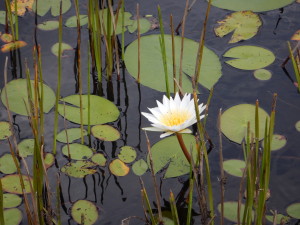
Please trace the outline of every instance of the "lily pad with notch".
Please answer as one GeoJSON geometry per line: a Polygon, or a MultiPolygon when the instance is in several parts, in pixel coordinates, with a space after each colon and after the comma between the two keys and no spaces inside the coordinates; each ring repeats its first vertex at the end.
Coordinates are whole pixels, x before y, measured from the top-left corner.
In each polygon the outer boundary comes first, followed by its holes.
{"type": "Polygon", "coordinates": [[[37,28],[44,31],[50,31],[58,29],[59,25],[59,21],[55,20],[48,20],[50,21],[45,21],[37,25],[37,28]]]}
{"type": "MultiPolygon", "coordinates": [[[[233,222],[237,222],[238,220],[238,213],[237,215],[238,209],[238,202],[232,201],[226,201],[228,202],[224,202],[224,217],[229,220],[233,222]]],[[[241,204],[240,208],[240,212],[244,212],[245,207],[244,204],[241,204]]],[[[218,208],[217,206],[219,213],[221,210],[221,204],[218,204],[218,208]]],[[[254,215],[253,212],[252,215],[254,215]]]]}
{"type": "Polygon", "coordinates": [[[91,159],[93,162],[100,166],[105,166],[107,160],[105,156],[101,153],[97,153],[93,155],[91,159]]]}
{"type": "MultiPolygon", "coordinates": [[[[277,134],[273,134],[271,145],[271,151],[276,151],[281,149],[285,146],[287,142],[287,138],[285,136],[277,134]]],[[[262,142],[262,147],[264,147],[264,142],[262,142]]]]}
{"type": "Polygon", "coordinates": [[[296,219],[300,219],[300,203],[294,203],[290,205],[289,205],[286,210],[289,216],[296,219]]]}
{"type": "Polygon", "coordinates": [[[133,163],[132,167],[132,171],[138,176],[140,176],[144,174],[148,169],[148,165],[146,161],[142,159],[139,160],[133,163]]]}
{"type": "MultiPolygon", "coordinates": [[[[2,11],[1,9],[0,14],[0,24],[5,25],[6,23],[6,11],[2,11]]],[[[14,25],[15,22],[15,17],[13,15],[12,19],[14,25]]],[[[8,17],[8,24],[10,27],[9,19],[8,17]]]]}
{"type": "MultiPolygon", "coordinates": [[[[77,27],[77,16],[73,16],[69,17],[65,23],[65,26],[70,27],[70,28],[77,27]]],[[[88,24],[88,16],[86,15],[79,15],[80,26],[84,26],[84,25],[88,24]]]]}
{"type": "MultiPolygon", "coordinates": [[[[275,224],[286,224],[289,222],[290,219],[291,218],[282,214],[276,214],[276,219],[275,224]]],[[[267,220],[272,223],[274,224],[273,221],[274,223],[274,215],[266,215],[266,220],[267,220]]]]}
{"type": "Polygon", "coordinates": [[[72,143],[74,144],[65,145],[62,149],[62,153],[66,156],[69,157],[69,152],[70,154],[70,158],[74,160],[84,160],[88,159],[92,157],[93,153],[92,149],[84,145],[76,143],[72,143]]]}
{"type": "Polygon", "coordinates": [[[225,171],[229,174],[234,176],[241,177],[243,176],[243,172],[246,166],[246,165],[245,161],[241,160],[233,159],[229,160],[227,160],[223,162],[223,166],[224,170],[225,171]]]}
{"type": "Polygon", "coordinates": [[[72,217],[78,224],[82,224],[82,220],[83,221],[85,222],[83,224],[87,225],[91,225],[95,223],[97,220],[99,216],[98,210],[96,206],[93,202],[85,200],[77,200],[73,205],[71,209],[71,213],[72,217]]]}
{"type": "MultiPolygon", "coordinates": [[[[58,132],[56,140],[63,143],[71,143],[76,140],[80,138],[81,138],[81,128],[68,128],[70,129],[62,130],[59,134],[58,132]],[[68,135],[68,139],[67,137],[68,135]]],[[[87,132],[84,128],[83,130],[83,136],[86,136],[87,134],[87,132]]]]}
{"type": "MultiPolygon", "coordinates": [[[[20,177],[18,174],[14,174],[12,175],[8,175],[1,178],[2,186],[3,190],[10,193],[17,194],[23,194],[22,189],[22,187],[20,181],[20,177]]],[[[31,190],[30,186],[33,185],[33,182],[32,178],[26,175],[22,175],[22,178],[25,186],[24,193],[30,193],[31,191],[31,190]]]]}
{"type": "Polygon", "coordinates": [[[40,4],[33,4],[33,11],[39,15],[40,16],[44,16],[50,9],[51,11],[51,15],[55,17],[60,15],[60,3],[62,3],[62,14],[63,14],[68,11],[71,7],[71,0],[42,0],[44,1],[40,4]]]}
{"type": "Polygon", "coordinates": [[[118,158],[125,163],[129,163],[133,162],[136,158],[137,154],[135,149],[133,147],[129,146],[125,146],[121,147],[121,150],[119,154],[118,153],[118,158]]]}
{"type": "Polygon", "coordinates": [[[34,154],[34,139],[25,139],[21,141],[18,145],[19,154],[21,157],[25,157],[30,156],[34,154]]]}
{"type": "MultiPolygon", "coordinates": [[[[62,57],[66,56],[64,55],[65,51],[69,51],[74,49],[69,45],[70,44],[64,43],[62,41],[61,46],[61,53],[62,57]]],[[[60,55],[59,54],[59,43],[55,43],[51,48],[51,52],[56,56],[60,55]]]]}
{"type": "MultiPolygon", "coordinates": [[[[0,171],[5,174],[12,174],[16,172],[17,172],[17,168],[14,160],[11,154],[9,153],[7,153],[3,155],[0,159],[0,171]]],[[[17,160],[18,165],[19,167],[19,163],[17,160]]]]}
{"type": "Polygon", "coordinates": [[[94,163],[90,161],[77,161],[73,162],[70,162],[65,165],[61,168],[61,171],[69,176],[77,178],[83,178],[87,175],[93,174],[97,172],[95,168],[97,167],[97,164],[94,163]]]}

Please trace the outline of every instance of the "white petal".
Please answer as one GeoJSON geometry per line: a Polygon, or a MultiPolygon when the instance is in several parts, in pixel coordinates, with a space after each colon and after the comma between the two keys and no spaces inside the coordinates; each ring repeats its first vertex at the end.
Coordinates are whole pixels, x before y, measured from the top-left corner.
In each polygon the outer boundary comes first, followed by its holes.
{"type": "Polygon", "coordinates": [[[165,131],[155,127],[144,127],[146,128],[142,128],[142,130],[153,131],[163,132],[165,131]]]}
{"type": "Polygon", "coordinates": [[[152,114],[149,113],[144,112],[140,113],[147,118],[150,122],[155,123],[160,123],[160,122],[157,118],[156,120],[156,116],[155,118],[152,114]]]}
{"type": "Polygon", "coordinates": [[[169,112],[169,104],[168,106],[164,105],[158,101],[157,102],[158,108],[161,113],[161,114],[165,114],[169,112]]]}
{"type": "Polygon", "coordinates": [[[189,129],[184,129],[178,132],[179,133],[191,133],[193,132],[189,129]]]}
{"type": "Polygon", "coordinates": [[[150,112],[154,115],[157,120],[160,120],[162,116],[162,114],[159,109],[158,107],[154,108],[148,108],[150,112]]]}
{"type": "Polygon", "coordinates": [[[163,138],[171,135],[175,133],[173,132],[167,132],[165,133],[160,135],[160,138],[163,138]]]}

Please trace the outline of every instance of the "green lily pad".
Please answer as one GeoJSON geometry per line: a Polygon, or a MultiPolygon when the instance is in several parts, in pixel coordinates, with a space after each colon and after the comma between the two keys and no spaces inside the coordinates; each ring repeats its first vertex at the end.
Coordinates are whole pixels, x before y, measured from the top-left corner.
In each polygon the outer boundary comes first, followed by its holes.
{"type": "Polygon", "coordinates": [[[259,80],[267,80],[271,79],[272,75],[272,74],[269,70],[263,69],[257,69],[259,70],[255,70],[254,73],[254,77],[259,80]]]}
{"type": "Polygon", "coordinates": [[[275,58],[274,54],[270,51],[264,48],[259,47],[255,46],[245,45],[244,46],[240,46],[234,47],[228,50],[223,56],[226,57],[235,58],[230,60],[226,61],[226,63],[236,68],[244,70],[253,70],[260,69],[269,65],[274,62],[275,58]]]}
{"type": "MultiPolygon", "coordinates": [[[[15,79],[17,80],[13,80],[6,84],[4,88],[2,89],[1,96],[2,103],[7,107],[6,100],[6,96],[5,92],[7,93],[9,108],[12,112],[22,115],[28,116],[27,109],[26,107],[29,107],[28,97],[27,86],[27,80],[25,79],[15,79]]],[[[55,95],[53,91],[50,87],[45,84],[43,84],[44,98],[43,103],[43,107],[44,113],[48,113],[51,110],[55,103],[55,95]]],[[[35,81],[31,80],[31,87],[33,87],[34,87],[34,82],[35,81]]],[[[32,89],[32,96],[34,100],[34,93],[33,88],[32,89]]],[[[41,83],[39,83],[39,90],[41,90],[41,83]]]]}
{"type": "Polygon", "coordinates": [[[93,135],[95,137],[103,141],[115,141],[119,139],[120,137],[120,132],[116,129],[111,126],[107,125],[97,125],[92,127],[91,132],[93,135]]]}
{"type": "Polygon", "coordinates": [[[109,168],[112,174],[114,174],[116,176],[124,176],[128,174],[130,169],[125,163],[118,159],[113,160],[109,165],[109,168]]]}
{"type": "Polygon", "coordinates": [[[242,40],[247,40],[251,38],[257,34],[259,28],[262,24],[261,20],[260,20],[259,16],[251,11],[243,11],[239,12],[235,12],[227,16],[224,20],[216,22],[219,24],[214,30],[216,35],[220,37],[222,37],[232,32],[234,32],[229,42],[230,43],[234,43],[238,42],[242,40]]]}
{"type": "MultiPolygon", "coordinates": [[[[0,24],[1,24],[5,25],[6,21],[6,11],[0,11],[0,24]]],[[[15,17],[13,15],[12,19],[14,25],[15,22],[15,17]]],[[[8,24],[10,24],[9,22],[8,24]]]]}
{"type": "MultiPolygon", "coordinates": [[[[64,52],[68,50],[73,50],[73,46],[72,48],[69,44],[65,43],[61,43],[61,54],[63,57],[64,55],[65,57],[64,52]]],[[[51,52],[56,56],[60,55],[59,54],[59,43],[55,43],[51,48],[51,52]]]]}
{"type": "MultiPolygon", "coordinates": [[[[57,135],[56,140],[63,143],[70,143],[80,138],[81,138],[81,128],[69,128],[71,129],[63,130],[57,135]],[[67,140],[66,131],[68,136],[68,142],[67,140]]],[[[87,132],[84,128],[83,130],[83,135],[86,136],[87,134],[87,132]]]]}
{"type": "Polygon", "coordinates": [[[296,122],[295,127],[298,132],[300,132],[300,120],[296,122]]]}
{"type": "MultiPolygon", "coordinates": [[[[233,222],[237,222],[238,214],[237,215],[238,209],[238,202],[230,201],[226,202],[224,202],[224,217],[229,220],[233,222]]],[[[245,208],[244,204],[241,204],[240,210],[241,214],[240,216],[241,220],[242,220],[244,209],[245,208]]],[[[218,204],[218,211],[221,212],[221,204],[218,204]]]]}
{"type": "Polygon", "coordinates": [[[289,216],[296,219],[300,219],[300,203],[295,203],[290,205],[289,205],[286,210],[289,216]]]}
{"type": "Polygon", "coordinates": [[[5,174],[11,174],[17,172],[17,168],[14,162],[13,158],[11,154],[4,154],[0,159],[0,171],[5,174]]]}
{"type": "Polygon", "coordinates": [[[244,161],[235,159],[230,159],[232,160],[227,160],[223,162],[223,167],[225,171],[229,174],[234,176],[241,177],[243,176],[243,172],[246,166],[246,163],[244,161]]]}
{"type": "Polygon", "coordinates": [[[4,210],[4,224],[7,225],[17,225],[21,223],[22,219],[22,214],[21,210],[20,210],[17,208],[10,208],[12,209],[8,209],[4,210]]]}
{"type": "Polygon", "coordinates": [[[293,0],[275,0],[277,1],[271,0],[250,0],[252,1],[244,0],[225,0],[227,1],[221,0],[213,0],[211,5],[224,9],[226,9],[234,11],[239,11],[250,10],[256,12],[262,12],[276,9],[281,8],[295,1],[293,0]]]}
{"type": "Polygon", "coordinates": [[[44,161],[46,169],[50,168],[54,163],[55,162],[55,158],[53,154],[51,153],[46,153],[46,155],[44,157],[44,161]]]}
{"type": "Polygon", "coordinates": [[[37,28],[41,30],[48,31],[50,31],[58,29],[59,25],[59,21],[55,20],[51,20],[49,21],[45,21],[37,25],[37,28]]]}
{"type": "Polygon", "coordinates": [[[98,165],[94,163],[89,161],[75,161],[77,162],[72,162],[68,163],[61,168],[61,171],[69,176],[77,178],[82,178],[86,176],[87,175],[96,173],[96,166],[98,165]]]}
{"type": "MultiPolygon", "coordinates": [[[[140,38],[140,80],[141,84],[159,91],[165,92],[166,88],[165,81],[165,74],[162,59],[161,49],[159,39],[160,35],[148,35],[140,38]]],[[[218,81],[221,76],[221,65],[218,56],[212,51],[205,47],[204,48],[202,66],[200,71],[201,75],[200,84],[209,90],[218,81]]],[[[182,85],[184,92],[192,92],[192,85],[189,77],[194,75],[197,55],[198,47],[198,43],[192,40],[185,38],[182,68],[184,73],[182,77],[182,85]]],[[[138,76],[138,41],[136,40],[126,48],[125,57],[125,62],[127,70],[136,80],[138,76]]],[[[172,46],[172,40],[170,35],[165,35],[166,56],[168,71],[168,76],[170,91],[174,90],[173,85],[173,75],[172,46]]],[[[176,67],[177,81],[179,78],[180,53],[181,45],[181,37],[175,35],[176,67]]]]}
{"type": "Polygon", "coordinates": [[[96,205],[93,203],[89,201],[85,200],[77,200],[73,205],[71,209],[71,214],[73,219],[79,224],[90,225],[94,224],[97,220],[99,215],[98,216],[98,211],[96,205]]]}
{"type": "Polygon", "coordinates": [[[11,130],[10,125],[9,123],[4,121],[0,121],[0,140],[4,140],[6,139],[12,135],[12,131],[11,130]]]}
{"type": "Polygon", "coordinates": [[[62,14],[63,14],[69,10],[71,6],[71,0],[42,0],[44,1],[39,3],[41,4],[33,4],[33,11],[37,13],[40,16],[44,16],[51,8],[51,15],[55,17],[60,15],[60,2],[62,2],[62,14]]]}
{"type": "Polygon", "coordinates": [[[138,176],[140,176],[144,174],[148,169],[148,165],[145,160],[141,159],[137,161],[132,165],[132,171],[138,176]]]}
{"type": "MultiPolygon", "coordinates": [[[[140,18],[139,20],[140,26],[140,34],[143,34],[150,30],[151,26],[151,24],[148,20],[144,18],[140,18]]],[[[131,33],[135,32],[136,30],[137,32],[137,27],[138,25],[137,20],[134,20],[130,26],[128,26],[128,31],[131,33]]]]}
{"type": "Polygon", "coordinates": [[[119,154],[118,153],[118,158],[125,163],[129,163],[133,162],[136,158],[137,154],[135,149],[133,147],[129,146],[125,146],[121,147],[121,150],[119,154]]]}
{"type": "MultiPolygon", "coordinates": [[[[13,175],[8,175],[4,177],[1,178],[1,180],[3,188],[4,191],[15,194],[23,194],[22,192],[22,188],[20,183],[20,179],[19,175],[15,174],[13,175]]],[[[24,192],[26,193],[30,193],[31,192],[30,185],[30,181],[32,184],[32,178],[25,175],[22,175],[23,183],[24,181],[25,188],[24,192]]]]}
{"type": "Polygon", "coordinates": [[[74,144],[69,144],[69,148],[68,145],[66,145],[62,148],[62,152],[65,156],[69,157],[69,152],[70,154],[70,158],[74,160],[84,160],[88,159],[93,155],[93,151],[88,147],[84,145],[76,143],[72,143],[74,144]]]}
{"type": "Polygon", "coordinates": [[[92,161],[100,166],[105,166],[106,162],[107,161],[105,156],[104,155],[100,153],[97,153],[93,155],[91,159],[92,161]]]}
{"type": "MultiPolygon", "coordinates": [[[[106,99],[95,95],[90,95],[90,125],[102,124],[115,121],[119,116],[120,113],[117,107],[113,103],[106,99]]],[[[64,104],[59,104],[58,111],[62,117],[65,113],[66,118],[72,122],[80,124],[80,108],[79,110],[80,103],[80,99],[79,95],[71,95],[60,100],[72,105],[66,105],[64,110],[64,104]]],[[[83,117],[83,121],[82,121],[84,125],[88,125],[88,95],[82,95],[82,102],[83,110],[82,108],[83,117]]]]}
{"type": "Polygon", "coordinates": [[[30,156],[34,154],[34,139],[26,139],[22,141],[18,144],[19,155],[22,157],[25,157],[30,156]]]}
{"type": "MultiPolygon", "coordinates": [[[[281,221],[285,221],[284,222],[283,224],[287,224],[288,223],[290,219],[289,217],[282,214],[277,214],[276,217],[276,224],[282,224],[281,221]]],[[[273,217],[275,216],[271,215],[266,215],[266,219],[271,222],[273,223],[274,218],[273,217]]]]}
{"type": "MultiPolygon", "coordinates": [[[[282,148],[286,145],[287,141],[286,137],[282,135],[276,134],[274,134],[272,138],[271,146],[271,150],[274,151],[278,150],[282,148]]],[[[264,143],[262,143],[263,148],[264,147],[264,143]]]]}
{"type": "MultiPolygon", "coordinates": [[[[77,16],[72,16],[70,17],[69,17],[65,23],[65,26],[70,27],[77,27],[77,16]]],[[[81,26],[83,26],[87,24],[88,22],[88,16],[86,15],[79,15],[80,25],[81,26]]]]}
{"type": "MultiPolygon", "coordinates": [[[[163,139],[155,144],[151,148],[152,156],[154,167],[154,174],[161,170],[167,166],[167,169],[164,178],[177,177],[185,174],[190,171],[190,165],[183,153],[181,148],[176,137],[177,136],[172,136],[163,139]]],[[[193,135],[186,134],[182,135],[185,144],[189,150],[192,145],[193,151],[193,158],[196,159],[197,155],[196,153],[195,138],[193,135]]],[[[147,160],[148,165],[150,165],[150,160],[148,155],[147,160]]]]}
{"type": "Polygon", "coordinates": [[[18,207],[22,202],[22,198],[19,196],[15,194],[8,193],[4,193],[6,194],[3,194],[3,207],[6,208],[11,208],[18,207]]]}
{"type": "MultiPolygon", "coordinates": [[[[247,123],[250,122],[250,133],[255,133],[255,106],[250,104],[241,104],[232,107],[226,110],[221,116],[221,130],[226,137],[232,141],[241,144],[243,140],[247,134],[247,123]]],[[[264,137],[265,124],[266,118],[269,118],[268,114],[264,110],[259,108],[258,112],[259,120],[259,140],[263,139],[264,137]]]]}

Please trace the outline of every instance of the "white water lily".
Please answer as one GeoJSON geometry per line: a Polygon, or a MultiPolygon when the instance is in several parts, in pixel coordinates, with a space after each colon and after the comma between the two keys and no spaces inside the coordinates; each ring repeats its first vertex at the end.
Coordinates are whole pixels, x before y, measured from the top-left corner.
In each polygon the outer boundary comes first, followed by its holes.
{"type": "MultiPolygon", "coordinates": [[[[144,130],[153,131],[164,132],[160,137],[162,138],[171,135],[175,133],[189,133],[193,132],[187,128],[197,122],[194,104],[194,100],[191,98],[191,94],[185,94],[181,100],[178,93],[176,93],[175,98],[170,97],[169,100],[164,94],[162,103],[158,101],[157,102],[158,107],[152,108],[148,108],[151,113],[152,114],[143,112],[142,111],[142,115],[146,117],[151,123],[152,127],[143,128],[144,130]]],[[[199,108],[199,115],[203,112],[206,107],[203,103],[198,106],[199,108]]],[[[200,115],[200,119],[204,118],[204,115],[200,115]]]]}

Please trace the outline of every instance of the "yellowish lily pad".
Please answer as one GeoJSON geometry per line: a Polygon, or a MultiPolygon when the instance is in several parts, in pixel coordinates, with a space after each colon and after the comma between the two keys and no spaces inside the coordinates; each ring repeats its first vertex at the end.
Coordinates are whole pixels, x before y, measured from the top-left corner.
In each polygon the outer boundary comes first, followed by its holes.
{"type": "MultiPolygon", "coordinates": [[[[19,175],[15,174],[13,175],[8,175],[4,177],[1,178],[2,186],[3,186],[3,190],[10,193],[18,194],[22,194],[22,188],[20,183],[20,179],[19,175]]],[[[30,182],[32,186],[33,185],[32,180],[32,178],[25,175],[22,175],[22,177],[25,187],[24,192],[27,193],[31,192],[30,186],[30,182]]]]}
{"type": "Polygon", "coordinates": [[[128,174],[130,169],[125,163],[118,159],[113,160],[109,165],[109,168],[112,174],[116,175],[117,176],[124,176],[128,174]]]}
{"type": "Polygon", "coordinates": [[[4,140],[11,136],[12,134],[11,128],[9,123],[4,121],[0,121],[0,140],[4,140]]]}
{"type": "Polygon", "coordinates": [[[4,53],[6,53],[17,49],[23,47],[27,45],[27,43],[23,41],[13,41],[15,42],[10,42],[6,44],[2,45],[1,50],[4,53]]]}

